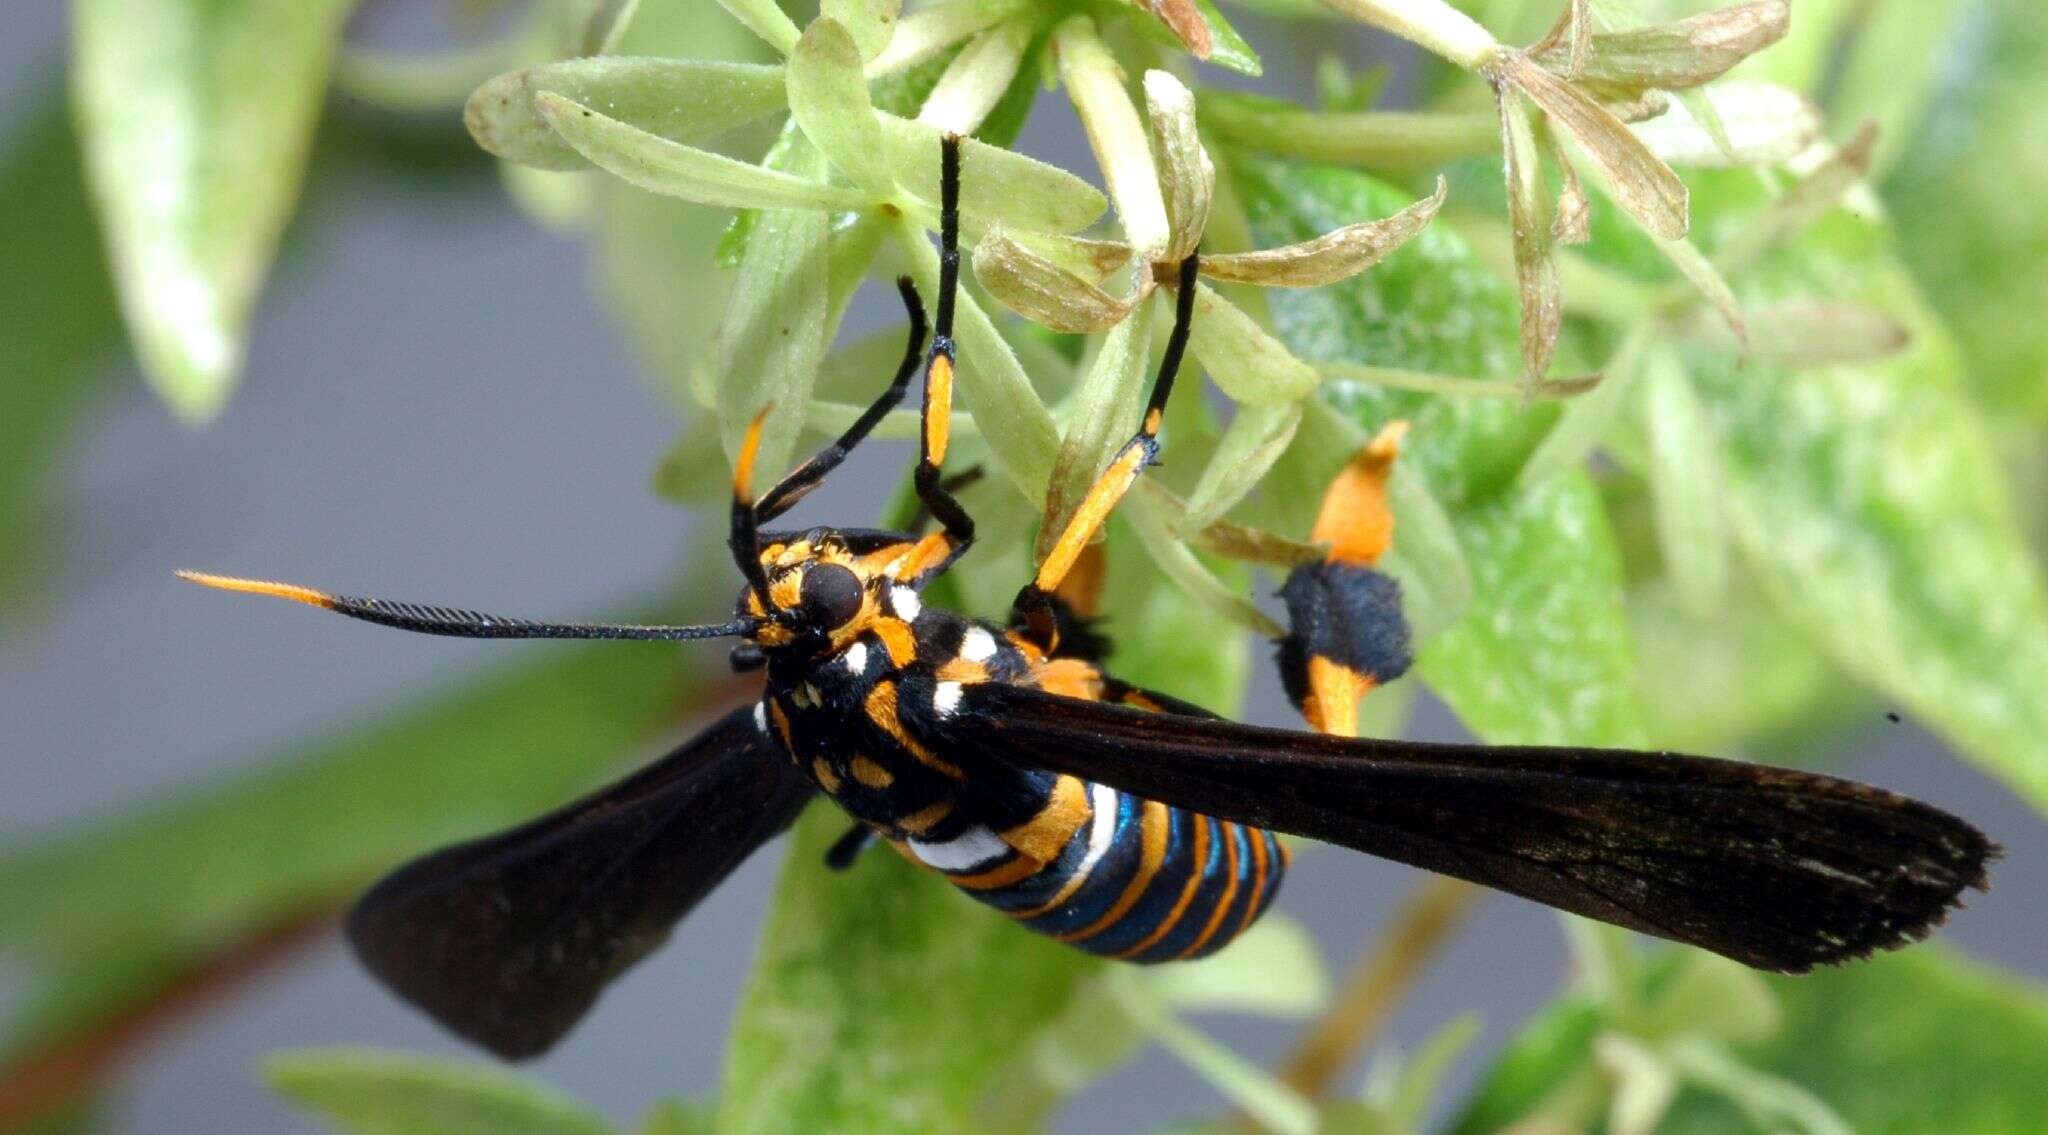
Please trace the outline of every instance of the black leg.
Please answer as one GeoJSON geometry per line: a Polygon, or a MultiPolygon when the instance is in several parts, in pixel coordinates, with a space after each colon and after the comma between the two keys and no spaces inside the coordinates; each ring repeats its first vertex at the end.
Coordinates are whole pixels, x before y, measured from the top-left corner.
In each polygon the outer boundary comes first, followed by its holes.
{"type": "Polygon", "coordinates": [[[873,830],[862,824],[855,824],[825,852],[825,862],[828,868],[835,871],[843,871],[851,867],[876,838],[873,830]]]}
{"type": "Polygon", "coordinates": [[[1059,618],[1051,598],[1080,555],[1143,470],[1155,461],[1159,449],[1158,432],[1190,335],[1197,284],[1198,256],[1190,253],[1179,264],[1175,321],[1138,433],[1120,449],[1091,488],[1044,560],[1035,579],[1020,589],[1012,608],[1012,621],[1048,654],[1059,647],[1059,618]]]}

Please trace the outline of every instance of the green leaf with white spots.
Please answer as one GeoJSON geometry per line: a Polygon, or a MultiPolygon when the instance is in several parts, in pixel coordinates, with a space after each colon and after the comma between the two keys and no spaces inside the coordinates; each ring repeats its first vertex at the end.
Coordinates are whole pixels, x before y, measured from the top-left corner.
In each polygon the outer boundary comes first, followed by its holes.
{"type": "Polygon", "coordinates": [[[814,807],[796,826],[752,978],[742,999],[729,1047],[717,1128],[723,1135],[796,1131],[956,1131],[976,1129],[983,1095],[1002,1089],[1000,1074],[1035,1031],[1065,1010],[1080,978],[1106,963],[1020,927],[960,894],[943,880],[882,846],[863,856],[850,870],[835,873],[823,865],[824,851],[846,831],[844,814],[829,805],[814,807]]]}
{"type": "Polygon", "coordinates": [[[206,421],[219,411],[239,377],[251,311],[296,198],[349,0],[81,0],[72,6],[74,107],[124,315],[146,376],[171,409],[187,421],[206,421]]]}
{"type": "Polygon", "coordinates": [[[264,1061],[264,1076],[276,1091],[347,1135],[453,1135],[470,1132],[498,1135],[610,1135],[614,1128],[599,1114],[562,1093],[503,1067],[375,1049],[342,1048],[295,1051],[271,1056],[264,1061]]]}
{"type": "Polygon", "coordinates": [[[1456,513],[1458,531],[1474,575],[1475,598],[1463,619],[1425,645],[1417,659],[1418,672],[1478,736],[1497,744],[1567,744],[1639,747],[1646,741],[1635,685],[1633,644],[1624,610],[1619,560],[1599,497],[1586,473],[1576,473],[1456,513]]]}
{"type": "Polygon", "coordinates": [[[1895,262],[1879,252],[1839,252],[1817,228],[1742,282],[1745,299],[1757,305],[1813,294],[1869,304],[1898,318],[1912,333],[1909,347],[1884,359],[1795,370],[1757,360],[1745,366],[1732,352],[1697,351],[1688,369],[1722,438],[1731,529],[1767,597],[1850,674],[1907,707],[1969,758],[2048,811],[2048,616],[2040,566],[2030,555],[1984,428],[1965,393],[1958,349],[1895,262]]]}
{"type": "Polygon", "coordinates": [[[465,104],[464,123],[479,145],[494,155],[535,168],[554,170],[589,169],[592,163],[555,131],[535,105],[536,94],[552,93],[658,137],[682,144],[701,143],[785,106],[785,80],[783,67],[711,60],[626,56],[600,56],[556,62],[499,75],[478,87],[465,104]]]}

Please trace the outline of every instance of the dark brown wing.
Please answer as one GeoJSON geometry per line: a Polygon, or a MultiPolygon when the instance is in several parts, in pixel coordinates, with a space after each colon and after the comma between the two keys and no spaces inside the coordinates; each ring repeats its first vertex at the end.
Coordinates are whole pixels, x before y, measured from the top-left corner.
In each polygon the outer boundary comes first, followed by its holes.
{"type": "Polygon", "coordinates": [[[365,965],[396,992],[453,1031],[510,1060],[544,1052],[580,1019],[608,983],[664,941],[675,923],[750,854],[789,825],[814,792],[756,724],[750,708],[736,711],[662,759],[593,795],[502,834],[442,849],[398,869],[371,889],[347,918],[347,937],[365,965]]]}
{"type": "Polygon", "coordinates": [[[1165,803],[1337,844],[1504,890],[1560,909],[1705,948],[1762,969],[1795,972],[1917,940],[1942,920],[1965,887],[1984,885],[1984,867],[1997,850],[1971,825],[1919,801],[1842,779],[1732,761],[1616,750],[1448,745],[1344,738],[1151,713],[994,683],[969,687],[944,726],[946,743],[1009,763],[1072,774],[1165,803]]]}

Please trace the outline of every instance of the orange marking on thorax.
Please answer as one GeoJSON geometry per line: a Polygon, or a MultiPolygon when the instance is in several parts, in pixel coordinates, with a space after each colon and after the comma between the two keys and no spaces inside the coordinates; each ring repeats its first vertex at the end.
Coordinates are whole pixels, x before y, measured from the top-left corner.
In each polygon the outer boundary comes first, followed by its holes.
{"type": "Polygon", "coordinates": [[[898,714],[897,689],[894,681],[881,681],[873,687],[864,702],[864,709],[871,722],[923,764],[951,779],[966,780],[966,775],[959,767],[939,757],[909,734],[902,725],[898,714]]]}
{"type": "Polygon", "coordinates": [[[954,806],[951,801],[942,800],[921,810],[899,818],[896,822],[896,826],[912,834],[921,835],[929,831],[951,814],[954,806]]]}
{"type": "Polygon", "coordinates": [[[964,684],[977,684],[987,682],[990,676],[986,665],[981,662],[956,657],[946,661],[935,670],[935,677],[941,681],[954,681],[964,684]]]}
{"type": "Polygon", "coordinates": [[[889,617],[878,617],[868,626],[882,643],[890,658],[892,665],[899,669],[908,665],[916,659],[915,636],[909,624],[900,619],[889,617]]]}
{"type": "Polygon", "coordinates": [[[1056,936],[1059,941],[1068,942],[1085,940],[1100,933],[1120,920],[1141,898],[1163,863],[1169,840],[1171,820],[1169,810],[1163,803],[1147,800],[1141,818],[1141,855],[1135,873],[1110,909],[1092,923],[1080,930],[1056,936]]]}

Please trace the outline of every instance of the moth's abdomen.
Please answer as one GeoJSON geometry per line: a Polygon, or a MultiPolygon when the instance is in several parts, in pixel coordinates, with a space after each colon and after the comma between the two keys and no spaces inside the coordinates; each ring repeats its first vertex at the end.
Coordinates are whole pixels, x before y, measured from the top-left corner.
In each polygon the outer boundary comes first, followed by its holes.
{"type": "Polygon", "coordinates": [[[1253,923],[1273,901],[1290,855],[1271,833],[1124,794],[1100,784],[1084,786],[1091,811],[1050,861],[1021,853],[1008,840],[980,827],[945,842],[908,841],[905,850],[973,897],[1013,917],[1027,927],[1094,954],[1145,963],[1203,956],[1222,948],[1253,923]]]}

